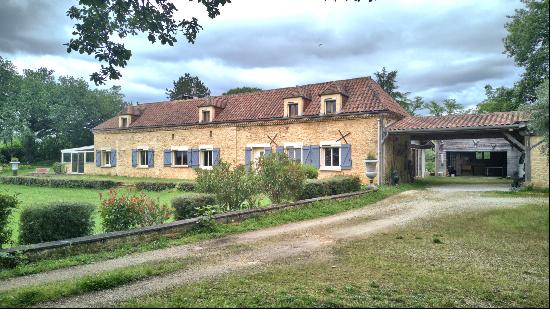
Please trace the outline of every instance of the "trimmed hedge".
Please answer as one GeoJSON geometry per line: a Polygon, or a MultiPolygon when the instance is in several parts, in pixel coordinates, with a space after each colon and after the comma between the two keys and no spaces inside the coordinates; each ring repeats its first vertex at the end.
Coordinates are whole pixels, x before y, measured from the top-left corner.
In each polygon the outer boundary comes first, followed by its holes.
{"type": "Polygon", "coordinates": [[[176,187],[179,191],[190,192],[191,192],[196,190],[196,182],[192,181],[183,181],[185,182],[180,182],[176,187]]]}
{"type": "Polygon", "coordinates": [[[170,182],[136,182],[135,185],[136,189],[140,191],[162,191],[176,188],[175,189],[186,192],[190,192],[195,190],[195,182],[189,181],[185,181],[180,183],[170,182]]]}
{"type": "Polygon", "coordinates": [[[186,195],[177,197],[172,200],[172,206],[175,211],[175,216],[176,220],[188,219],[198,217],[199,215],[197,211],[197,208],[208,205],[215,205],[216,203],[215,195],[211,194],[198,194],[194,195],[186,195]]]}
{"type": "Polygon", "coordinates": [[[95,205],[84,203],[61,203],[55,203],[31,206],[22,211],[20,219],[20,233],[19,238],[21,244],[30,244],[42,242],[61,240],[71,238],[89,235],[93,232],[94,222],[92,218],[95,209],[95,205]]]}
{"type": "Polygon", "coordinates": [[[361,182],[359,177],[340,176],[328,178],[322,179],[314,179],[306,180],[303,191],[299,199],[307,199],[325,196],[335,195],[345,193],[360,191],[361,189],[361,182]]]}
{"type": "Polygon", "coordinates": [[[164,182],[136,182],[135,185],[136,189],[140,191],[162,191],[175,188],[176,187],[176,183],[164,182]]]}
{"type": "Polygon", "coordinates": [[[102,189],[109,189],[121,185],[121,183],[110,180],[97,180],[75,179],[60,178],[40,177],[18,176],[4,176],[0,178],[0,183],[18,185],[63,188],[79,188],[102,189]]]}

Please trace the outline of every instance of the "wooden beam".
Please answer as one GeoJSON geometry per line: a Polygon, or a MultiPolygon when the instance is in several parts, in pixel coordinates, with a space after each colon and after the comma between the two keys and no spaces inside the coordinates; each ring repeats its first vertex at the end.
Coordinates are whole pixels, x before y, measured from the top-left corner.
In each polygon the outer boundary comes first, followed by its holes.
{"type": "Polygon", "coordinates": [[[506,132],[503,132],[504,138],[513,146],[519,149],[520,151],[525,152],[525,146],[520,142],[513,136],[510,134],[506,132]]]}

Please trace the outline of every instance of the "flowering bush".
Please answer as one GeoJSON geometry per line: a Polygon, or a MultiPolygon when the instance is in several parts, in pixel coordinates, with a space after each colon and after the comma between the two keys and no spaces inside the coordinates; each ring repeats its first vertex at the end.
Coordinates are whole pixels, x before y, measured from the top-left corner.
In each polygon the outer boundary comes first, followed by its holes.
{"type": "Polygon", "coordinates": [[[102,193],[100,193],[101,206],[99,211],[103,222],[103,226],[106,232],[115,231],[126,230],[131,228],[147,226],[163,223],[170,218],[172,212],[171,208],[152,199],[142,192],[138,194],[129,195],[124,193],[120,194],[116,189],[110,189],[105,199],[102,193]]]}

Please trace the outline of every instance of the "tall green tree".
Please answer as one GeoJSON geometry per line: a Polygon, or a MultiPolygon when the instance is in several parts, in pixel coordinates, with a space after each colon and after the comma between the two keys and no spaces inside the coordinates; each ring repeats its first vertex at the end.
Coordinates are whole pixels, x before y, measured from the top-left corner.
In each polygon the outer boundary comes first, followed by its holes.
{"type": "Polygon", "coordinates": [[[422,108],[423,104],[421,97],[416,97],[412,100],[408,98],[411,92],[404,92],[398,91],[398,85],[397,78],[398,70],[389,71],[388,72],[384,66],[381,71],[378,71],[374,73],[377,82],[383,89],[387,93],[391,96],[408,112],[412,115],[415,115],[418,110],[422,108]]]}
{"type": "Polygon", "coordinates": [[[7,143],[13,141],[13,132],[12,128],[17,125],[17,118],[16,120],[17,111],[14,107],[14,99],[19,92],[21,76],[17,72],[15,67],[12,62],[0,56],[0,145],[3,143],[7,143]]]}
{"type": "Polygon", "coordinates": [[[11,62],[0,57],[0,132],[2,140],[0,140],[0,156],[4,160],[8,160],[12,155],[16,155],[26,162],[31,162],[39,160],[59,160],[59,149],[93,144],[92,128],[117,114],[126,104],[120,91],[120,86],[105,90],[92,89],[84,79],[71,77],[61,77],[56,79],[53,71],[43,68],[35,70],[24,70],[24,74],[19,74],[11,62]]]}
{"type": "Polygon", "coordinates": [[[446,99],[441,102],[433,101],[427,103],[422,107],[428,110],[430,115],[435,116],[458,115],[467,113],[470,111],[465,110],[465,107],[454,99],[446,99]]]}
{"type": "Polygon", "coordinates": [[[515,111],[520,107],[521,103],[514,88],[501,87],[495,88],[489,85],[486,85],[485,88],[486,99],[477,105],[477,112],[481,113],[515,111]]]}
{"type": "Polygon", "coordinates": [[[245,86],[243,87],[238,87],[230,89],[222,94],[223,95],[230,95],[244,93],[255,92],[263,90],[261,88],[253,87],[249,87],[245,86]]]}
{"type": "MultiPolygon", "coordinates": [[[[70,7],[66,14],[76,22],[72,33],[74,37],[67,44],[67,52],[77,51],[82,54],[94,55],[95,59],[102,63],[100,71],[91,74],[91,80],[98,84],[102,84],[108,79],[119,79],[121,75],[119,68],[125,67],[132,55],[131,50],[127,48],[121,40],[129,36],[133,36],[143,33],[147,34],[147,39],[152,43],[159,42],[163,45],[173,46],[177,41],[177,37],[181,34],[190,43],[194,43],[198,33],[202,28],[197,18],[177,18],[185,14],[176,14],[178,10],[173,2],[169,0],[151,0],[147,1],[137,0],[79,0],[79,4],[70,7]]],[[[220,14],[220,8],[231,0],[198,0],[197,2],[203,5],[210,18],[214,18],[220,14]]]]}
{"type": "Polygon", "coordinates": [[[168,99],[173,100],[180,99],[188,97],[197,97],[201,98],[210,95],[210,91],[208,87],[196,76],[192,76],[188,73],[185,73],[185,75],[178,78],[178,80],[173,82],[173,89],[166,89],[166,94],[168,99]]]}
{"type": "Polygon", "coordinates": [[[521,79],[515,86],[518,97],[523,102],[534,102],[536,99],[536,91],[538,87],[549,75],[549,0],[522,0],[525,7],[516,10],[514,15],[509,17],[510,19],[505,26],[508,33],[504,40],[505,53],[509,56],[512,57],[517,65],[525,69],[521,79]]]}
{"type": "Polygon", "coordinates": [[[524,106],[522,109],[530,113],[531,117],[529,124],[530,128],[538,135],[543,137],[544,142],[543,149],[547,156],[549,155],[549,86],[549,80],[547,79],[537,88],[536,95],[537,99],[534,103],[524,106]]]}

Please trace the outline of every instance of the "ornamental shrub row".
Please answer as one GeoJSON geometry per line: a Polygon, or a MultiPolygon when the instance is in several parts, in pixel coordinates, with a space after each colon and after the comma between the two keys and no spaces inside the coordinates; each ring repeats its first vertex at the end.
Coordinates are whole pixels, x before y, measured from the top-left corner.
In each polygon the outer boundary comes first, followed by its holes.
{"type": "Polygon", "coordinates": [[[99,213],[102,220],[104,229],[106,232],[127,230],[133,228],[162,224],[170,218],[173,212],[169,206],[160,203],[160,202],[149,197],[142,192],[138,194],[131,194],[119,193],[116,189],[111,189],[105,197],[101,192],[100,197],[101,203],[99,213]]]}
{"type": "Polygon", "coordinates": [[[176,220],[180,220],[194,218],[200,216],[200,208],[210,205],[216,205],[216,196],[212,194],[195,194],[193,195],[186,195],[177,197],[172,200],[172,206],[175,212],[175,216],[176,220]]]}
{"type": "Polygon", "coordinates": [[[17,196],[13,195],[4,194],[0,193],[0,247],[7,242],[8,242],[11,236],[11,232],[8,228],[8,221],[12,210],[13,210],[17,207],[18,203],[17,196]]]}
{"type": "Polygon", "coordinates": [[[99,180],[77,179],[58,178],[42,177],[16,176],[4,176],[0,178],[0,183],[18,185],[61,188],[78,188],[101,189],[109,189],[121,185],[121,183],[110,180],[99,180]]]}
{"type": "Polygon", "coordinates": [[[361,182],[359,177],[342,176],[337,176],[329,178],[321,179],[312,179],[306,180],[304,188],[300,197],[300,199],[307,199],[325,196],[335,195],[345,193],[360,191],[361,189],[361,182]]]}
{"type": "Polygon", "coordinates": [[[194,191],[196,186],[195,182],[191,181],[186,181],[178,183],[172,182],[153,182],[147,181],[149,182],[139,182],[135,183],[136,189],[140,191],[158,191],[156,192],[172,189],[176,189],[180,191],[189,192],[194,191]]]}
{"type": "Polygon", "coordinates": [[[44,205],[34,205],[26,208],[22,211],[20,219],[20,243],[25,244],[30,244],[49,241],[53,241],[89,235],[93,232],[94,223],[92,216],[95,210],[95,205],[84,203],[53,203],[44,205]]]}

